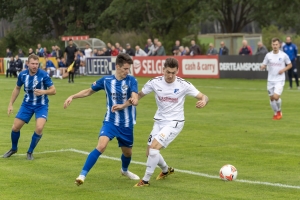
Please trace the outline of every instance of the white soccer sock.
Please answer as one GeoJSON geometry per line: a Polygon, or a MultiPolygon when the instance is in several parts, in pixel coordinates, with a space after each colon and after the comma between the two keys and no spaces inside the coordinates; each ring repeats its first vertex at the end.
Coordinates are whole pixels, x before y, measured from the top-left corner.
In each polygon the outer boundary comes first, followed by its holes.
{"type": "Polygon", "coordinates": [[[160,156],[159,150],[154,149],[150,148],[149,151],[149,153],[147,161],[147,166],[145,174],[143,178],[144,181],[149,181],[159,161],[159,154],[160,156]]]}
{"type": "Polygon", "coordinates": [[[164,173],[168,172],[168,166],[161,154],[159,154],[159,160],[158,165],[162,170],[163,174],[164,173]]]}
{"type": "Polygon", "coordinates": [[[282,103],[281,98],[279,98],[276,102],[278,109],[278,111],[281,111],[281,101],[282,103]]]}
{"type": "Polygon", "coordinates": [[[270,99],[270,104],[273,110],[275,115],[276,115],[277,111],[278,111],[278,107],[275,100],[271,101],[270,99]]]}

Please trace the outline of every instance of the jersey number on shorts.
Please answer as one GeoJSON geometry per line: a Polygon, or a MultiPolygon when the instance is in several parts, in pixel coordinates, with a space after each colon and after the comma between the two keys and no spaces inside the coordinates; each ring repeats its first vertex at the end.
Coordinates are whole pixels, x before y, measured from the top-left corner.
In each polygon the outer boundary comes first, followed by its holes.
{"type": "Polygon", "coordinates": [[[148,142],[151,142],[152,138],[152,137],[151,133],[148,140],[148,142]]]}

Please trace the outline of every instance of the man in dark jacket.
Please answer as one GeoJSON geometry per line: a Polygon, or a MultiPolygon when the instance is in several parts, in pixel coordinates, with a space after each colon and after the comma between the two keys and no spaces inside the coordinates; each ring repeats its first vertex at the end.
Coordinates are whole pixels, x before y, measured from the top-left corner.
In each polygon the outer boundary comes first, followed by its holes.
{"type": "Polygon", "coordinates": [[[195,40],[191,40],[190,54],[191,56],[196,55],[200,55],[201,54],[201,50],[199,46],[195,44],[195,40]]]}
{"type": "Polygon", "coordinates": [[[127,43],[126,46],[126,54],[131,55],[129,56],[134,56],[135,54],[134,50],[132,49],[129,43],[127,43]]]}
{"type": "Polygon", "coordinates": [[[17,72],[21,72],[23,68],[23,64],[21,59],[20,59],[18,55],[16,55],[15,58],[15,68],[17,72]]]}
{"type": "Polygon", "coordinates": [[[297,58],[298,50],[296,45],[292,43],[291,37],[286,37],[286,43],[283,47],[283,51],[288,55],[290,59],[292,64],[292,69],[291,67],[288,71],[289,82],[290,84],[290,89],[292,89],[292,77],[294,76],[296,83],[297,86],[299,90],[300,90],[298,78],[296,62],[297,58]]]}
{"type": "Polygon", "coordinates": [[[224,42],[225,41],[221,41],[219,50],[219,54],[220,56],[223,55],[229,55],[229,50],[226,46],[224,42]]]}
{"type": "Polygon", "coordinates": [[[262,42],[258,42],[257,45],[258,46],[257,51],[255,55],[259,55],[260,54],[264,55],[268,53],[268,51],[266,47],[264,46],[262,42]]]}
{"type": "Polygon", "coordinates": [[[10,59],[9,66],[6,71],[6,78],[8,78],[8,72],[10,75],[11,78],[13,73],[14,77],[17,77],[15,65],[15,62],[13,56],[11,56],[10,59]]]}
{"type": "Polygon", "coordinates": [[[252,55],[252,50],[250,46],[248,46],[247,40],[243,40],[242,43],[242,47],[239,52],[239,55],[252,55]]]}

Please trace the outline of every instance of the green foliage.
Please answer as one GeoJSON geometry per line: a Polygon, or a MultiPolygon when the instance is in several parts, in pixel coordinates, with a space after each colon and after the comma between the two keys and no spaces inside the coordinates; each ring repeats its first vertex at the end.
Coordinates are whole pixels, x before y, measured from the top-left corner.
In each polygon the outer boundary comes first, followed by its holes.
{"type": "MultiPolygon", "coordinates": [[[[100,91],[87,98],[77,99],[66,109],[62,109],[62,104],[68,96],[86,88],[100,77],[81,77],[75,79],[75,83],[71,85],[65,80],[53,79],[58,94],[50,97],[49,118],[45,126],[42,138],[34,151],[35,161],[26,161],[26,155],[35,126],[34,116],[30,123],[23,126],[19,143],[18,153],[7,159],[1,158],[0,163],[1,179],[0,183],[1,193],[1,199],[44,200],[90,200],[94,199],[117,200],[151,200],[155,199],[172,200],[227,200],[237,199],[241,200],[258,199],[274,200],[299,199],[300,189],[284,188],[280,184],[299,186],[299,152],[300,147],[299,138],[299,112],[295,107],[299,101],[299,94],[296,90],[284,91],[283,98],[283,109],[285,113],[281,121],[272,121],[273,112],[270,107],[266,90],[266,80],[250,81],[246,80],[204,79],[187,79],[210,98],[210,103],[204,109],[195,109],[196,98],[186,97],[185,108],[185,125],[182,131],[168,147],[160,151],[167,163],[175,168],[175,173],[164,180],[155,181],[160,169],[156,169],[150,181],[151,185],[145,188],[134,188],[133,185],[138,181],[132,181],[120,175],[119,171],[121,167],[120,157],[121,152],[116,139],[112,140],[103,154],[89,173],[83,185],[78,188],[74,183],[74,179],[78,176],[87,157],[86,153],[92,151],[97,143],[97,137],[106,110],[105,93],[100,91]],[[233,165],[238,169],[237,181],[225,182],[217,178],[204,177],[195,175],[201,173],[217,177],[219,170],[223,165],[229,163],[233,165]],[[39,152],[67,149],[81,149],[81,153],[65,151],[43,153],[39,152]],[[257,184],[260,182],[276,183],[278,187],[257,184]],[[194,172],[194,174],[188,174],[176,169],[194,172]],[[241,180],[250,180],[252,184],[243,182],[241,180]],[[118,158],[114,160],[106,159],[110,157],[118,158]]],[[[154,96],[153,92],[142,99],[137,107],[137,123],[134,130],[135,138],[132,159],[129,170],[143,178],[146,166],[132,161],[145,163],[147,159],[145,155],[148,137],[153,125],[153,118],[156,108],[154,96]]],[[[1,115],[0,126],[0,154],[6,152],[11,146],[10,131],[14,119],[14,115],[7,117],[6,110],[16,79],[0,76],[1,86],[0,110],[1,115]]],[[[22,90],[14,105],[14,112],[18,112],[25,91],[22,90]]],[[[150,78],[137,78],[139,82],[139,90],[150,78]]]]}
{"type": "Polygon", "coordinates": [[[267,49],[271,50],[272,48],[271,44],[272,38],[274,38],[276,37],[283,41],[284,41],[285,37],[284,39],[284,32],[283,34],[282,30],[278,29],[278,27],[274,25],[272,25],[267,27],[266,27],[262,29],[262,33],[263,43],[267,48],[267,49]]]}

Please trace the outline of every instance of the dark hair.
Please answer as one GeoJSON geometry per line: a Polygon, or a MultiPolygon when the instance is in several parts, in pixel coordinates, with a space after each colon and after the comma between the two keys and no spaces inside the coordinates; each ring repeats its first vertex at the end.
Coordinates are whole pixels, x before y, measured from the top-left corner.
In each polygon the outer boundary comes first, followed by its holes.
{"type": "Polygon", "coordinates": [[[177,68],[178,70],[178,62],[175,58],[171,57],[169,58],[167,58],[164,64],[164,67],[177,68]]]}
{"type": "Polygon", "coordinates": [[[277,38],[272,38],[272,43],[276,42],[277,40],[280,44],[280,40],[277,38]]]}
{"type": "Polygon", "coordinates": [[[121,68],[124,64],[128,63],[126,64],[133,64],[133,60],[132,59],[129,55],[124,53],[120,53],[120,55],[119,53],[116,59],[116,65],[119,65],[121,68]]]}

